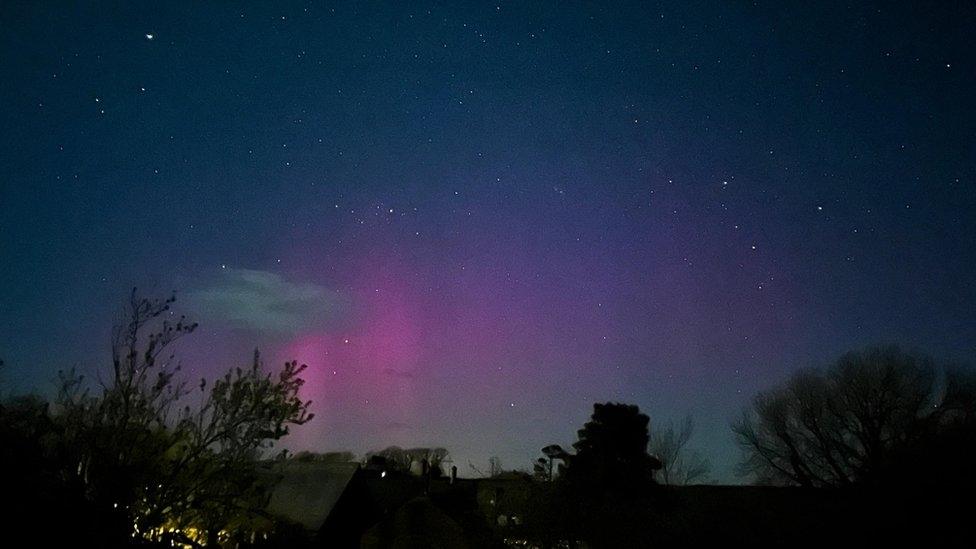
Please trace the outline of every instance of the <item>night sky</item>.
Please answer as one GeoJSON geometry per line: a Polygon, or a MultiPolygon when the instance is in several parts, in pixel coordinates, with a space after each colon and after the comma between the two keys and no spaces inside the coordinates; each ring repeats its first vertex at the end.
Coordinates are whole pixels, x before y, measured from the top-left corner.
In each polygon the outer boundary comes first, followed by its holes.
{"type": "Polygon", "coordinates": [[[733,483],[738,453],[727,425],[757,392],[855,347],[892,342],[957,361],[976,357],[976,74],[972,45],[976,29],[972,3],[702,2],[649,3],[443,3],[410,5],[195,2],[74,3],[5,1],[0,6],[0,354],[5,363],[0,391],[50,391],[58,368],[107,373],[110,329],[131,286],[158,297],[177,291],[179,309],[202,323],[177,349],[190,376],[213,376],[247,361],[258,346],[272,367],[292,358],[308,363],[306,393],[318,417],[287,439],[290,449],[365,451],[390,446],[442,445],[451,450],[462,476],[497,454],[508,468],[527,468],[546,443],[572,444],[594,401],[634,402],[652,417],[652,426],[692,413],[698,423],[694,444],[712,459],[716,479],[733,483]]]}

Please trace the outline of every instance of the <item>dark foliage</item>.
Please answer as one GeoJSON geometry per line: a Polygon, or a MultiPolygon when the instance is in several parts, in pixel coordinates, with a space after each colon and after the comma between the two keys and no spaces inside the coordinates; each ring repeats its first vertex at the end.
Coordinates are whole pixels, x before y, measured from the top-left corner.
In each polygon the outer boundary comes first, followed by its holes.
{"type": "Polygon", "coordinates": [[[235,368],[209,385],[203,380],[198,386],[200,407],[181,406],[191,391],[178,377],[180,367],[169,350],[173,343],[197,327],[169,311],[174,298],[162,300],[140,298],[133,290],[123,319],[114,330],[112,349],[113,362],[109,380],[93,388],[73,372],[62,373],[58,394],[53,407],[37,399],[12,399],[0,408],[0,435],[5,442],[3,456],[6,471],[18,471],[31,502],[44,507],[43,516],[52,523],[73,525],[71,545],[114,547],[155,542],[198,545],[229,541],[248,541],[275,531],[274,521],[263,512],[273,478],[259,470],[260,454],[288,432],[289,427],[312,419],[299,395],[303,367],[292,361],[276,374],[265,373],[257,352],[249,368],[235,368]]]}
{"type": "Polygon", "coordinates": [[[581,539],[595,547],[628,547],[639,546],[647,541],[649,514],[654,508],[660,492],[653,475],[661,463],[647,453],[649,417],[639,412],[638,406],[612,403],[598,404],[594,408],[591,418],[578,433],[578,441],[573,444],[576,454],[563,456],[567,463],[554,494],[554,511],[562,517],[561,530],[569,534],[570,539],[581,539]]]}
{"type": "Polygon", "coordinates": [[[423,447],[404,449],[397,446],[391,446],[382,450],[366,453],[367,462],[383,463],[385,468],[391,471],[402,472],[409,472],[415,461],[419,464],[426,462],[430,475],[437,477],[443,476],[442,463],[447,460],[449,453],[445,448],[436,447],[432,448],[423,447]]]}
{"type": "Polygon", "coordinates": [[[562,447],[556,444],[546,446],[542,449],[543,457],[538,458],[533,465],[533,474],[536,479],[548,482],[555,480],[555,470],[556,459],[561,461],[560,467],[564,468],[566,462],[570,456],[562,447]]]}
{"type": "Polygon", "coordinates": [[[596,403],[591,418],[578,433],[578,440],[573,445],[576,453],[569,462],[565,475],[567,481],[580,488],[596,494],[609,493],[615,496],[631,496],[638,497],[646,492],[647,487],[654,484],[654,462],[647,450],[649,417],[639,412],[638,406],[612,403],[596,403]]]}

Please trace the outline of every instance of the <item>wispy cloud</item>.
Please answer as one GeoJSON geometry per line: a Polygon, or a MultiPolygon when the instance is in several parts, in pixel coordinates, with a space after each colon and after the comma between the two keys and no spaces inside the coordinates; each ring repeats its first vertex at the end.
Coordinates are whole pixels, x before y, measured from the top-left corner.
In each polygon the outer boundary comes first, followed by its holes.
{"type": "Polygon", "coordinates": [[[235,327],[262,332],[292,333],[323,325],[336,317],[340,311],[340,305],[334,294],[325,287],[310,283],[292,282],[278,274],[261,270],[228,269],[210,286],[189,293],[188,298],[190,305],[203,320],[229,324],[235,327]]]}

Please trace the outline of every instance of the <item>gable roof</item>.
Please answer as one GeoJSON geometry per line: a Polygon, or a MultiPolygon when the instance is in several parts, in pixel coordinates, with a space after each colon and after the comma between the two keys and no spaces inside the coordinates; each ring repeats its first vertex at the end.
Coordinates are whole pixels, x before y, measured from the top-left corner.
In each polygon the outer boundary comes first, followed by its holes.
{"type": "Polygon", "coordinates": [[[432,503],[428,497],[421,496],[413,499],[400,507],[391,515],[368,530],[362,538],[361,547],[369,549],[382,547],[396,549],[406,549],[436,547],[464,548],[468,546],[462,527],[442,510],[432,503]]]}
{"type": "Polygon", "coordinates": [[[300,524],[310,531],[317,531],[321,527],[352,480],[359,468],[358,463],[340,463],[287,461],[275,466],[275,472],[280,478],[272,493],[267,510],[271,513],[300,524]]]}

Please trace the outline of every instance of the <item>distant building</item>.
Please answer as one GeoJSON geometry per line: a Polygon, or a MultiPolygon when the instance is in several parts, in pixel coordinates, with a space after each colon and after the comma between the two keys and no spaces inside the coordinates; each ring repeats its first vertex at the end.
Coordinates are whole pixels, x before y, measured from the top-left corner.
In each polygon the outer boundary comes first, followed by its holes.
{"type": "MultiPolygon", "coordinates": [[[[504,539],[510,544],[531,546],[530,540],[564,539],[557,514],[546,512],[549,502],[556,502],[553,483],[536,481],[524,474],[485,479],[426,479],[403,472],[386,471],[378,462],[361,468],[357,463],[302,462],[293,460],[274,465],[273,471],[280,479],[270,499],[268,511],[302,527],[318,547],[385,547],[402,548],[425,547],[464,548],[497,547],[504,539]]],[[[659,505],[635,512],[635,516],[646,516],[646,532],[663,545],[700,546],[731,542],[767,546],[831,544],[851,539],[871,541],[877,532],[887,532],[894,538],[893,523],[908,533],[925,530],[925,521],[906,520],[922,507],[907,504],[921,499],[874,498],[871,494],[846,491],[747,486],[666,487],[659,505]],[[903,513],[907,519],[891,523],[891,515],[903,513]]]]}

